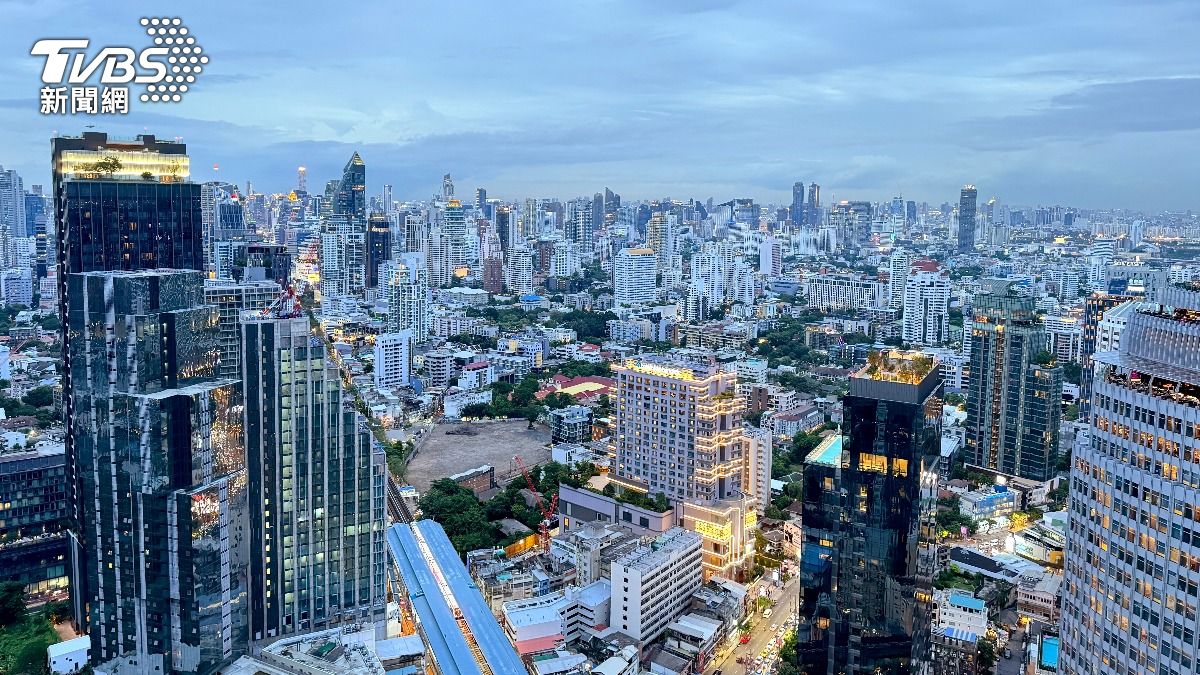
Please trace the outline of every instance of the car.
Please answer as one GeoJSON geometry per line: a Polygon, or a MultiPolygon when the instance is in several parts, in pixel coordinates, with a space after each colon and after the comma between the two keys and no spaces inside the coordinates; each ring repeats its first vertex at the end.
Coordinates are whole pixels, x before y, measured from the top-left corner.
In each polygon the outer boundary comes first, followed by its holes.
{"type": "Polygon", "coordinates": [[[1005,659],[1010,659],[1012,658],[1012,654],[1011,649],[1006,648],[1003,652],[1003,655],[1005,659]]]}
{"type": "Polygon", "coordinates": [[[747,634],[743,634],[739,640],[739,643],[744,645],[750,642],[750,636],[747,634]]]}

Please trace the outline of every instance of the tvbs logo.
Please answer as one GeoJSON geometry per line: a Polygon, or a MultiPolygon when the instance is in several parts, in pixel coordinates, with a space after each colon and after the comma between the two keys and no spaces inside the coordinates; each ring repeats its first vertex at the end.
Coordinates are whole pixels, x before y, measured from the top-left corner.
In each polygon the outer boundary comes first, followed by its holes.
{"type": "Polygon", "coordinates": [[[38,40],[32,47],[30,55],[44,57],[42,76],[43,87],[39,94],[41,114],[123,114],[129,111],[130,84],[145,86],[138,95],[139,101],[157,103],[180,102],[210,60],[180,18],[141,18],[140,22],[154,44],[139,50],[125,46],[108,46],[89,57],[90,40],[82,38],[38,40]]]}

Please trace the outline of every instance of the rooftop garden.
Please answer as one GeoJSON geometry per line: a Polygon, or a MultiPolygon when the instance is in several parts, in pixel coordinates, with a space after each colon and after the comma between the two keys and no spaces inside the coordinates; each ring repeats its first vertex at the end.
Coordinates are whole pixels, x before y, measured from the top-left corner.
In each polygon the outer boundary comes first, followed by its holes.
{"type": "Polygon", "coordinates": [[[879,381],[886,381],[907,384],[918,384],[928,375],[935,365],[935,361],[932,357],[914,352],[908,352],[892,349],[875,351],[868,354],[867,366],[860,372],[859,376],[879,381]]]}

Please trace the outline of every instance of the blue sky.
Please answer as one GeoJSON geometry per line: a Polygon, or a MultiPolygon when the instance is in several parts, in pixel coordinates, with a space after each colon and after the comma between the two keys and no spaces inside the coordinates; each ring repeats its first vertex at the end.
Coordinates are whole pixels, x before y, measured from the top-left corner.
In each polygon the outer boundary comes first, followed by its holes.
{"type": "Polygon", "coordinates": [[[354,149],[365,158],[371,194],[389,181],[398,198],[423,198],[439,190],[442,173],[450,172],[464,195],[481,184],[499,198],[588,195],[608,185],[627,198],[750,196],[764,202],[788,200],[793,181],[820,182],[824,198],[887,199],[897,193],[933,203],[953,201],[966,181],[1006,203],[1162,210],[1198,207],[1195,188],[1200,177],[1200,1],[995,2],[862,0],[791,1],[665,0],[581,2],[402,2],[162,3],[0,0],[0,164],[21,171],[27,184],[48,181],[48,140],[55,131],[77,133],[88,123],[122,136],[145,132],[183,137],[193,158],[194,177],[208,180],[219,163],[221,178],[274,191],[292,187],[297,165],[309,166],[310,187],[334,177],[354,149]],[[180,15],[212,60],[182,104],[158,105],[136,103],[126,118],[49,118],[37,114],[40,60],[27,54],[35,39],[88,37],[96,44],[145,44],[138,18],[180,15]]]}

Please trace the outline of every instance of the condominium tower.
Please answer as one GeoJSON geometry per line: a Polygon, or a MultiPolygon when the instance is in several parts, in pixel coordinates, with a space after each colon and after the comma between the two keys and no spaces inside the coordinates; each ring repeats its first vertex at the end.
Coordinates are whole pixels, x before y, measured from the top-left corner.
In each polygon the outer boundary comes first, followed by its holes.
{"type": "Polygon", "coordinates": [[[1162,673],[1195,673],[1200,666],[1197,651],[1200,574],[1200,387],[1200,286],[1164,287],[1129,317],[1117,351],[1098,352],[1093,360],[1095,366],[1090,443],[1075,451],[1070,475],[1069,527],[1063,585],[1061,671],[1079,675],[1162,673]]]}

